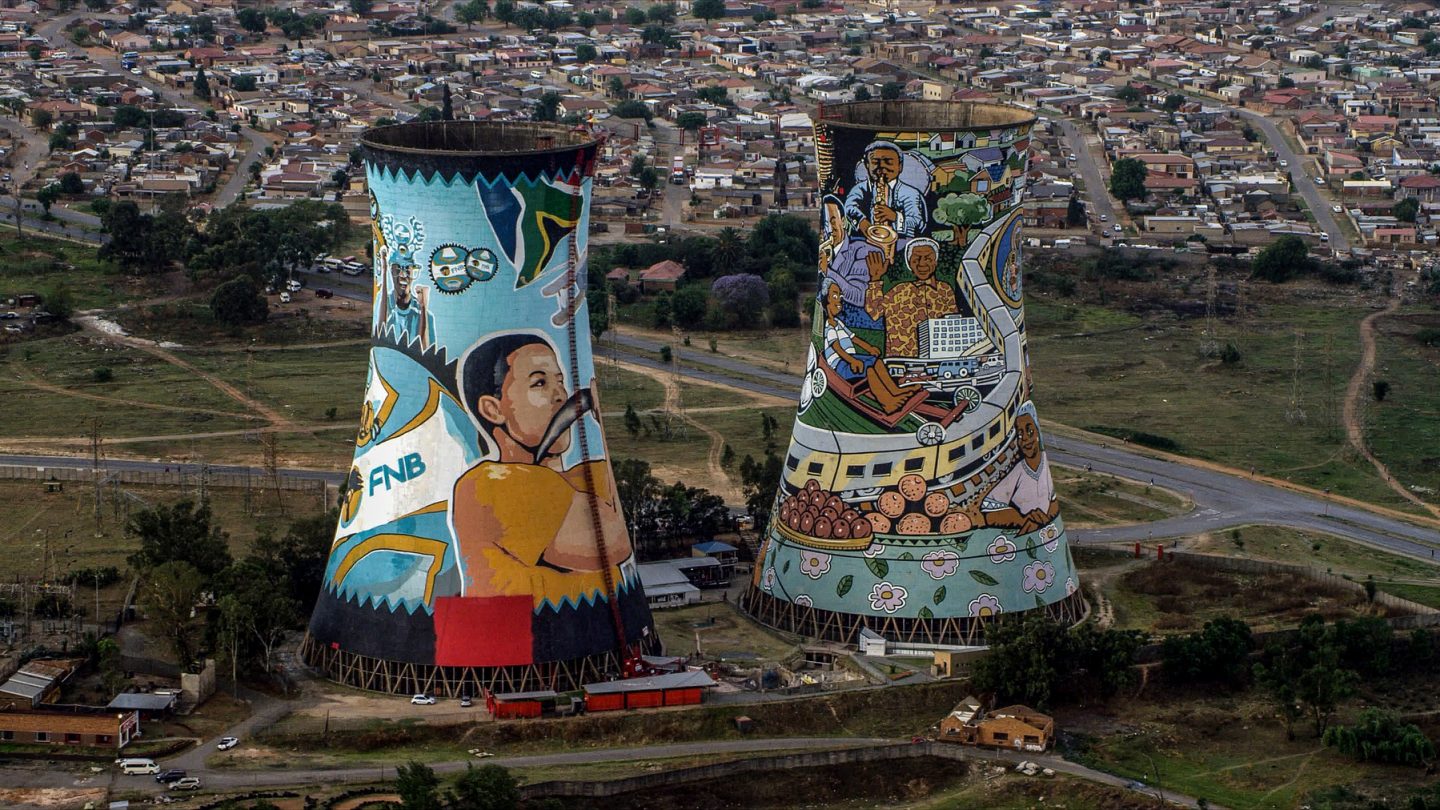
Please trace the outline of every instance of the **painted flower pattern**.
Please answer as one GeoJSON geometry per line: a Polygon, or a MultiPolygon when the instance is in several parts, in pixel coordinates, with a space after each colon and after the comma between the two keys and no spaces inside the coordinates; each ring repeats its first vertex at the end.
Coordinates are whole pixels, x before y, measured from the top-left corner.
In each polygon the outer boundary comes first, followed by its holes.
{"type": "Polygon", "coordinates": [[[799,594],[793,600],[796,605],[807,607],[813,606],[812,598],[807,594],[799,594]]]}
{"type": "Polygon", "coordinates": [[[773,590],[776,578],[775,568],[771,567],[766,569],[763,577],[762,586],[763,589],[768,592],[773,590]]]}
{"type": "Polygon", "coordinates": [[[1048,561],[1036,561],[1024,566],[1022,586],[1025,592],[1042,593],[1055,583],[1055,570],[1053,564],[1048,561]]]}
{"type": "Polygon", "coordinates": [[[958,570],[960,563],[960,557],[956,552],[949,550],[938,550],[925,554],[921,563],[921,569],[933,579],[940,580],[953,574],[958,570]]]}
{"type": "Polygon", "coordinates": [[[1060,537],[1062,533],[1059,527],[1052,523],[1040,529],[1039,536],[1044,544],[1044,548],[1049,552],[1054,553],[1058,547],[1060,537]]]}
{"type": "Polygon", "coordinates": [[[801,554],[800,565],[800,572],[811,579],[818,580],[831,569],[831,555],[820,552],[806,550],[801,554]]]}
{"type": "Polygon", "coordinates": [[[875,558],[881,556],[884,551],[885,547],[882,543],[872,541],[872,542],[862,553],[865,558],[875,558]]]}
{"type": "Polygon", "coordinates": [[[996,537],[992,543],[986,548],[992,562],[997,564],[1015,560],[1017,547],[1007,536],[1000,535],[996,537]]]}
{"type": "Polygon", "coordinates": [[[883,611],[887,613],[893,613],[905,605],[909,592],[903,587],[891,584],[886,580],[873,585],[870,601],[872,610],[883,611]]]}
{"type": "Polygon", "coordinates": [[[969,612],[971,617],[984,618],[991,617],[1002,613],[1003,609],[997,597],[990,594],[983,593],[969,603],[969,612]]]}

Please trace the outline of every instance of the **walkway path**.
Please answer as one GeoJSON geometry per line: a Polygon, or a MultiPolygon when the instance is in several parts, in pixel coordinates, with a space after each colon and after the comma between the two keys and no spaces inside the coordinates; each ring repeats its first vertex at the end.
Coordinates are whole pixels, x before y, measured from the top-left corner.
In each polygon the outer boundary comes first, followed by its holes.
{"type": "Polygon", "coordinates": [[[1396,312],[1402,304],[1401,296],[1393,295],[1384,309],[1371,313],[1361,321],[1359,330],[1362,352],[1361,359],[1347,387],[1342,418],[1349,444],[1369,462],[1389,488],[1407,500],[1425,509],[1433,515],[1440,518],[1440,508],[1421,499],[1395,478],[1386,466],[1367,446],[1363,421],[1360,412],[1370,377],[1375,368],[1377,360],[1377,349],[1375,337],[1375,325],[1378,320],[1396,312]]]}

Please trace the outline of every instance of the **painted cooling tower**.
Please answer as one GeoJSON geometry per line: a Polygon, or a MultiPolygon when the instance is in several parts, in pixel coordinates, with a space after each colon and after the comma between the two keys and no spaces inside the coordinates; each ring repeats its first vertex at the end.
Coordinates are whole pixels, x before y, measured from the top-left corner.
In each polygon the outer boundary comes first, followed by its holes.
{"type": "Polygon", "coordinates": [[[822,214],[819,282],[811,350],[783,475],[744,606],[766,625],[812,637],[854,643],[863,627],[892,641],[938,644],[979,644],[987,621],[1035,609],[1072,622],[1081,612],[1080,596],[1030,391],[1020,271],[1021,214],[1033,117],[1019,109],[987,104],[879,101],[823,107],[815,128],[822,214]]]}
{"type": "Polygon", "coordinates": [[[362,139],[371,203],[374,274],[373,340],[354,458],[323,585],[304,646],[306,659],[334,680],[373,691],[480,695],[480,690],[570,689],[603,678],[658,644],[621,517],[599,418],[584,288],[591,178],[600,142],[587,134],[557,126],[461,122],[395,125],[371,130],[362,139]]]}

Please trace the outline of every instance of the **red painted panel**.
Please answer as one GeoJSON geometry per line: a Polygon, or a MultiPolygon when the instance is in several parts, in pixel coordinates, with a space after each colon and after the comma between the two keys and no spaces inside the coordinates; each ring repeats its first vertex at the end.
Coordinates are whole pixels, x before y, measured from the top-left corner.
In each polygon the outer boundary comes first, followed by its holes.
{"type": "Polygon", "coordinates": [[[437,597],[435,601],[436,665],[464,667],[477,666],[509,666],[531,664],[533,659],[532,626],[532,598],[527,595],[488,597],[437,597]]]}
{"type": "Polygon", "coordinates": [[[626,700],[627,708],[649,708],[663,706],[663,692],[659,691],[645,691],[643,692],[634,692],[626,694],[626,700]]]}
{"type": "Polygon", "coordinates": [[[664,693],[664,705],[668,706],[687,705],[693,705],[702,703],[702,690],[699,688],[688,688],[686,689],[679,689],[669,690],[664,693]]]}
{"type": "Polygon", "coordinates": [[[610,694],[586,695],[585,703],[587,712],[620,710],[625,708],[624,694],[619,693],[610,694]]]}

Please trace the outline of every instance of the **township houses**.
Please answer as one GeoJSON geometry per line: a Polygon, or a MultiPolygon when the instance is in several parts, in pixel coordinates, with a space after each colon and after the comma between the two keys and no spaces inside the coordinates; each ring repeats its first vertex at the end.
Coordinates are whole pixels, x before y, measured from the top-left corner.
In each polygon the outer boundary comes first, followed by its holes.
{"type": "Polygon", "coordinates": [[[1017,703],[987,713],[975,697],[966,697],[941,721],[939,740],[961,744],[1011,749],[1030,752],[1042,752],[1048,748],[1055,734],[1054,718],[1017,703]]]}
{"type": "Polygon", "coordinates": [[[48,744],[58,746],[84,746],[120,750],[138,734],[140,729],[140,716],[138,712],[110,712],[89,714],[16,710],[0,708],[0,743],[35,744],[48,744]]]}

